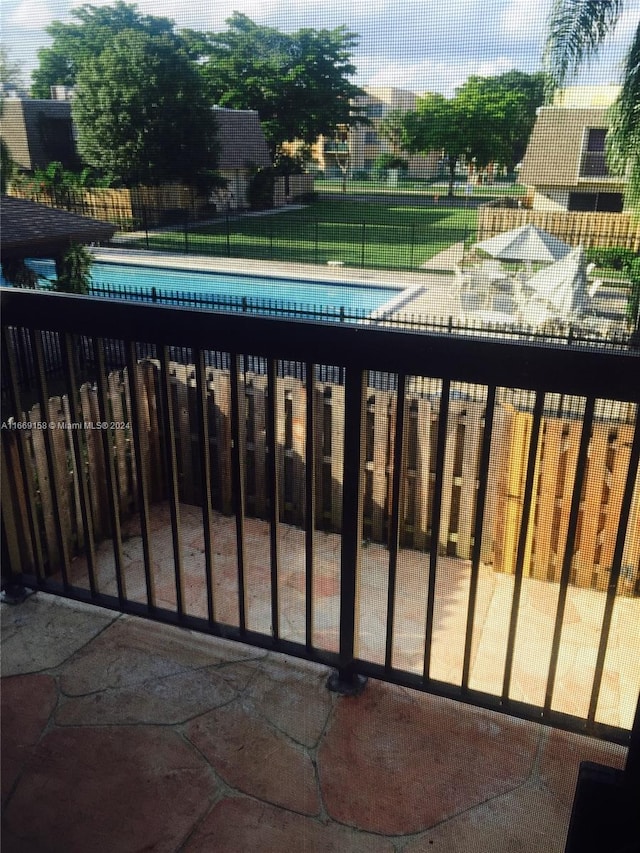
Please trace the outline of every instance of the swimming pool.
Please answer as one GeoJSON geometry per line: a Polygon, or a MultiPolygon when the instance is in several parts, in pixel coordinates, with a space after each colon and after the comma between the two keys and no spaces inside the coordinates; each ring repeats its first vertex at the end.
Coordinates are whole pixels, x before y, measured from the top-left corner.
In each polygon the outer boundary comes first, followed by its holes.
{"type": "MultiPolygon", "coordinates": [[[[402,294],[402,288],[366,283],[349,284],[334,282],[303,280],[170,268],[133,264],[95,261],[91,269],[92,285],[96,294],[115,297],[119,294],[156,294],[159,301],[171,301],[179,296],[193,296],[202,300],[201,305],[205,308],[210,298],[213,308],[246,301],[250,308],[259,312],[262,305],[268,313],[279,306],[285,312],[294,306],[299,310],[326,309],[332,314],[343,308],[346,314],[366,316],[402,294]]],[[[29,264],[39,274],[50,280],[55,279],[55,269],[52,260],[30,260],[29,264]]]]}

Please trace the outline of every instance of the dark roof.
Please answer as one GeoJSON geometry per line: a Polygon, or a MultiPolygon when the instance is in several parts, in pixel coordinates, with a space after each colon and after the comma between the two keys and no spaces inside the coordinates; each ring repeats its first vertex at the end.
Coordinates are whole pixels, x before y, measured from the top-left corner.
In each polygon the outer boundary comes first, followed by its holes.
{"type": "Polygon", "coordinates": [[[5,99],[3,104],[2,125],[2,135],[13,159],[20,168],[31,171],[37,168],[44,168],[50,161],[58,160],[68,169],[77,166],[77,157],[73,135],[73,127],[70,101],[28,99],[5,99]]]}
{"type": "Polygon", "coordinates": [[[116,229],[111,224],[46,206],[27,200],[2,195],[1,199],[0,244],[2,258],[19,257],[51,257],[75,242],[86,244],[110,239],[116,229]]]}
{"type": "Polygon", "coordinates": [[[535,186],[552,186],[563,187],[576,185],[578,181],[581,158],[584,151],[586,129],[609,129],[608,109],[604,107],[574,108],[564,107],[543,107],[539,112],[527,148],[523,161],[519,179],[523,183],[535,186]]]}
{"type": "Polygon", "coordinates": [[[249,166],[264,167],[271,165],[271,159],[268,146],[256,111],[248,110],[234,110],[215,106],[214,111],[217,124],[217,139],[219,143],[219,169],[241,169],[249,166]]]}

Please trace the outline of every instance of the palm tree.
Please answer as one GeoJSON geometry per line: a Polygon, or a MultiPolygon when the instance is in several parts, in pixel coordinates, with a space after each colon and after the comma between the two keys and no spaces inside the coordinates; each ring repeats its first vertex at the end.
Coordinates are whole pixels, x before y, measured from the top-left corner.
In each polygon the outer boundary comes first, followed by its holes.
{"type": "MultiPolygon", "coordinates": [[[[545,64],[553,87],[561,86],[568,72],[596,52],[609,33],[615,28],[625,5],[624,0],[554,0],[550,16],[545,55],[545,64]]],[[[635,206],[640,206],[640,101],[640,26],[638,26],[625,61],[621,92],[613,109],[611,126],[608,141],[611,168],[619,172],[629,170],[629,190],[627,194],[627,202],[635,206]]]]}

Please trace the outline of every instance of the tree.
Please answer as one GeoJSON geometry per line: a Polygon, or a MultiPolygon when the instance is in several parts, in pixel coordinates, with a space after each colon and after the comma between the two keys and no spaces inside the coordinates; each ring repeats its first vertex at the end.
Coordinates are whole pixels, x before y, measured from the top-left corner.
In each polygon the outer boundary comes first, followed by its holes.
{"type": "MultiPolygon", "coordinates": [[[[515,70],[491,77],[470,77],[456,93],[457,100],[467,103],[466,111],[472,121],[476,115],[481,123],[476,129],[476,147],[487,147],[487,163],[493,160],[502,164],[510,171],[522,160],[535,122],[537,109],[544,103],[546,75],[542,73],[530,74],[515,70]],[[481,143],[477,137],[482,137],[481,143]]],[[[474,147],[473,139],[470,144],[474,147]]]]}
{"type": "Polygon", "coordinates": [[[458,160],[464,155],[468,161],[475,161],[478,167],[483,168],[493,162],[498,162],[512,169],[524,154],[526,143],[535,119],[536,108],[543,101],[544,77],[514,71],[507,74],[486,78],[472,76],[456,92],[454,98],[448,100],[439,94],[428,94],[418,100],[416,110],[405,113],[402,127],[395,129],[397,143],[410,152],[426,153],[440,149],[444,150],[449,170],[449,195],[453,195],[453,187],[458,160]]]}
{"type": "Polygon", "coordinates": [[[357,71],[351,61],[351,53],[357,42],[357,36],[343,27],[332,30],[303,29],[289,35],[276,29],[257,25],[246,16],[237,12],[227,21],[228,30],[217,34],[210,34],[205,41],[195,36],[190,43],[191,49],[204,55],[200,67],[212,99],[220,105],[231,108],[256,110],[273,153],[285,142],[296,139],[311,144],[320,135],[333,136],[338,127],[353,121],[354,108],[349,103],[363,92],[348,80],[357,71]]]}
{"type": "MultiPolygon", "coordinates": [[[[550,17],[544,58],[550,77],[550,90],[561,86],[570,70],[576,70],[583,61],[595,53],[615,27],[625,6],[624,0],[599,0],[593,3],[582,0],[555,0],[550,17]]],[[[640,205],[640,116],[640,24],[636,29],[623,69],[621,92],[612,111],[612,122],[608,136],[608,148],[611,168],[619,173],[629,172],[629,188],[626,201],[636,206],[640,205]]]]}
{"type": "Polygon", "coordinates": [[[96,7],[88,4],[70,11],[78,23],[66,23],[55,21],[47,27],[46,31],[53,40],[52,45],[38,51],[39,67],[33,72],[31,93],[34,98],[49,98],[51,86],[56,85],[74,86],[81,68],[96,59],[102,52],[110,40],[125,30],[131,30],[150,36],[163,36],[172,41],[176,48],[184,47],[182,40],[174,31],[174,22],[168,19],[152,16],[141,16],[134,5],[119,0],[112,6],[96,7]]]}
{"type": "Polygon", "coordinates": [[[416,111],[409,111],[405,114],[403,144],[406,151],[413,153],[427,153],[434,150],[444,150],[449,172],[448,196],[453,196],[453,188],[457,164],[461,156],[469,153],[469,141],[470,129],[468,119],[455,99],[447,100],[443,95],[431,93],[418,99],[416,111]]]}
{"type": "Polygon", "coordinates": [[[55,258],[56,276],[55,289],[60,292],[76,294],[85,294],[89,291],[90,279],[90,272],[93,261],[93,256],[85,246],[74,242],[63,254],[55,258]]]}
{"type": "Polygon", "coordinates": [[[400,109],[393,109],[380,122],[378,126],[378,131],[379,135],[390,143],[392,154],[399,158],[406,151],[404,146],[406,141],[404,119],[405,112],[400,109]]]}
{"type": "Polygon", "coordinates": [[[203,81],[193,62],[165,36],[153,36],[133,30],[125,30],[111,40],[95,60],[83,66],[78,74],[76,93],[72,109],[78,132],[78,151],[85,162],[105,174],[112,184],[130,185],[178,180],[202,190],[216,184],[216,128],[214,115],[204,91],[203,81]]]}

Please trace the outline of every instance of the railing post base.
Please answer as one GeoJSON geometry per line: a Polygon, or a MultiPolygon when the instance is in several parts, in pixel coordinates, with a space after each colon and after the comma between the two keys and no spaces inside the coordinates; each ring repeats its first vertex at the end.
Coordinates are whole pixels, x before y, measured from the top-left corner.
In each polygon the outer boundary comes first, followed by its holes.
{"type": "Polygon", "coordinates": [[[336,670],[332,672],[327,681],[326,686],[331,692],[335,692],[344,696],[357,696],[362,693],[368,681],[367,677],[353,672],[336,670]]]}
{"type": "Polygon", "coordinates": [[[18,583],[9,583],[4,587],[0,593],[0,602],[12,605],[22,604],[26,599],[35,593],[35,590],[26,587],[18,583]]]}

